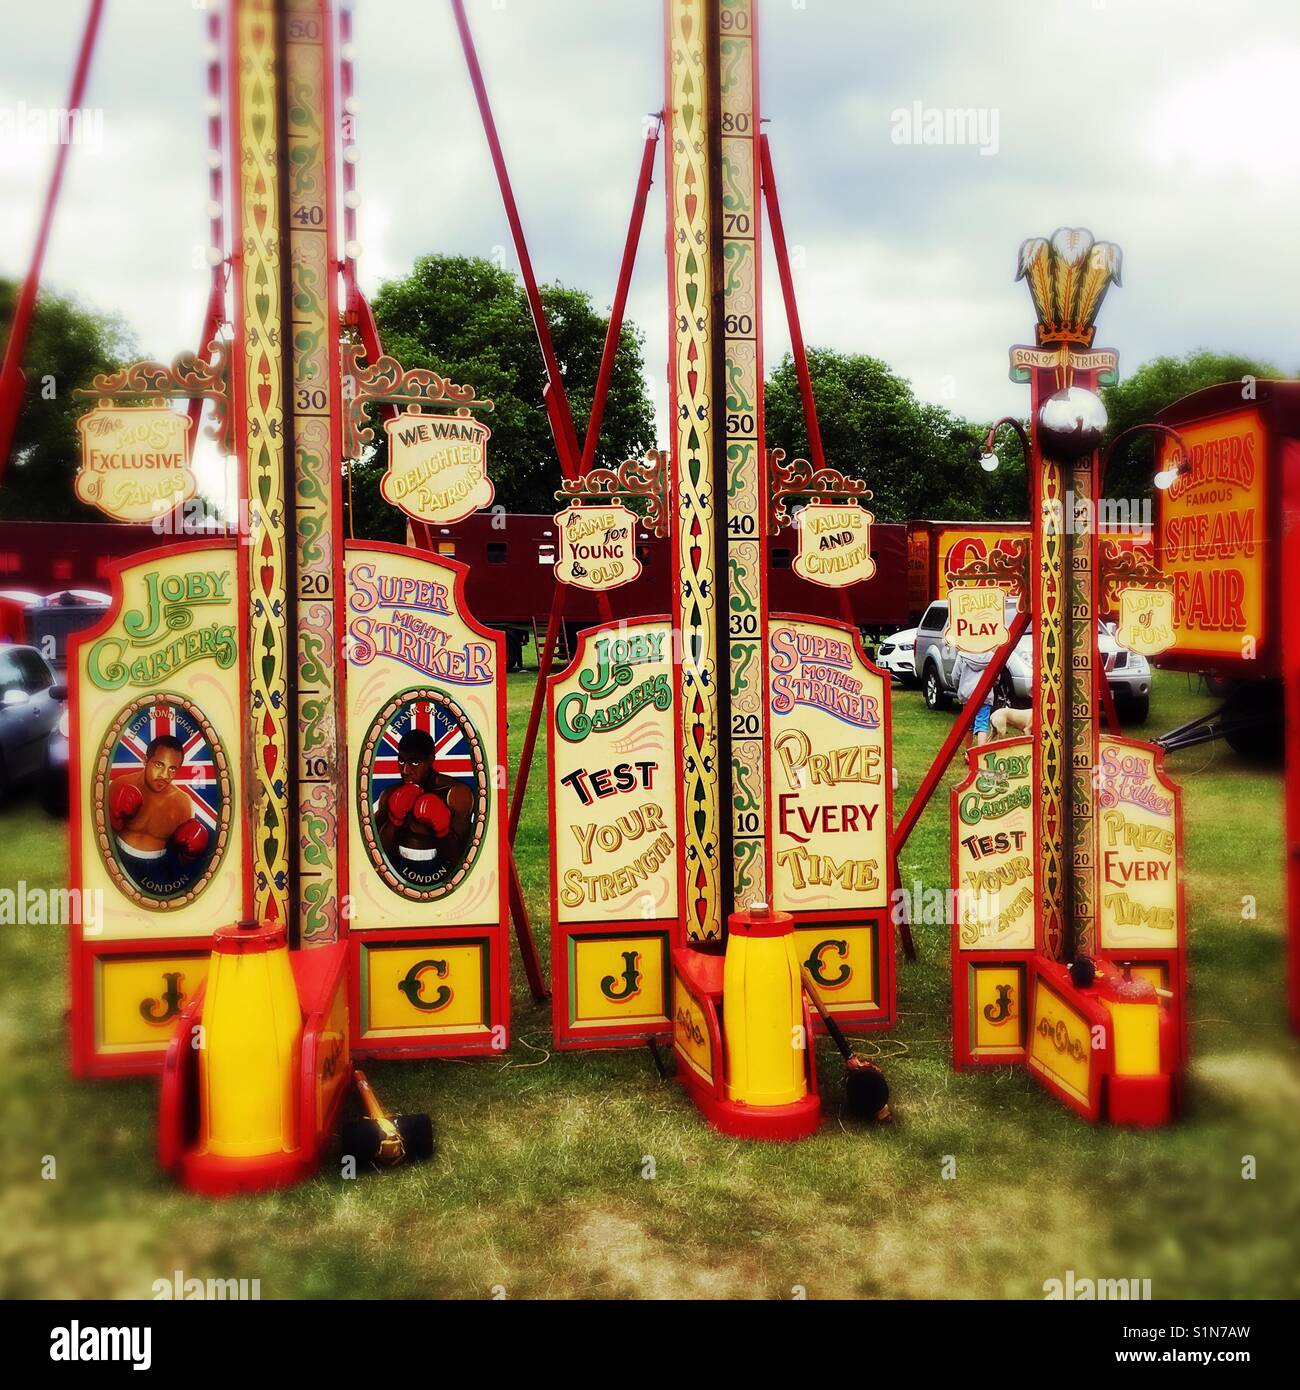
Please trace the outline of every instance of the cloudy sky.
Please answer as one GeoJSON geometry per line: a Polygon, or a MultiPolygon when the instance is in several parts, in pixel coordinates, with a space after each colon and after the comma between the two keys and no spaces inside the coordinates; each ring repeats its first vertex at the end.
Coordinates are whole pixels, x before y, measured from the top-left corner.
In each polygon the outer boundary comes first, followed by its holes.
{"type": "MultiPolygon", "coordinates": [[[[1023,237],[1077,224],[1124,247],[1123,288],[1110,292],[1098,342],[1119,349],[1122,367],[1200,346],[1259,354],[1293,373],[1300,365],[1295,321],[1300,294],[1300,5],[1283,0],[761,0],[763,99],[808,342],[878,355],[911,380],[918,394],[975,419],[1024,408],[1024,389],[1008,382],[1005,349],[1033,331],[1028,293],[1012,283],[1016,248],[1023,237]],[[906,144],[902,117],[920,108],[978,110],[982,144],[906,144]]],[[[46,266],[46,283],[127,321],[144,353],[165,358],[195,345],[207,288],[203,0],[109,0],[87,102],[103,118],[99,139],[73,150],[46,266]]],[[[603,309],[612,295],[647,114],[662,104],[661,0],[469,0],[469,8],[538,275],[588,290],[603,309]]],[[[429,251],[515,258],[445,0],[355,0],[362,280],[370,290],[429,251]]],[[[63,105],[85,0],[0,0],[0,274],[23,273],[52,150],[35,136],[33,112],[63,105]]],[[[666,345],[663,178],[658,170],[628,312],[646,333],[648,378],[663,422],[666,345]]],[[[773,365],[789,345],[769,252],[765,352],[773,365]]]]}

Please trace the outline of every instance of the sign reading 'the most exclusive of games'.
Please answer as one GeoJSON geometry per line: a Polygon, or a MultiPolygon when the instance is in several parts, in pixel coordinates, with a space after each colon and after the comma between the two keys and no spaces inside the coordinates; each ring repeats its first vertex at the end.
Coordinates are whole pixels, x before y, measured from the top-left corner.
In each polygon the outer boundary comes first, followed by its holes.
{"type": "Polygon", "coordinates": [[[676,764],[671,624],[663,617],[611,625],[584,630],[574,662],[551,680],[549,692],[553,953],[557,998],[554,1016],[556,1043],[571,1046],[641,1038],[668,1032],[669,953],[678,912],[678,827],[679,775],[676,764]]]}
{"type": "Polygon", "coordinates": [[[772,614],[768,631],[772,890],[774,906],[795,916],[799,954],[831,1009],[851,1021],[876,1022],[893,1015],[892,927],[889,916],[892,779],[887,686],[883,674],[868,662],[852,629],[833,623],[772,614]]]}

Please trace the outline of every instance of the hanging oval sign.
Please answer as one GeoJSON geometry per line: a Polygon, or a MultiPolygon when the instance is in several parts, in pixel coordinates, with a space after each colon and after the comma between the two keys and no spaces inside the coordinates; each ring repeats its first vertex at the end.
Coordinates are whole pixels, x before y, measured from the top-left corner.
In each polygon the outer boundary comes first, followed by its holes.
{"type": "Polygon", "coordinates": [[[634,581],[641,575],[642,567],[636,553],[636,515],[620,502],[594,505],[572,505],[554,516],[559,539],[554,574],[561,583],[592,591],[608,591],[634,581]]]}
{"type": "Polygon", "coordinates": [[[1002,646],[1008,636],[1006,621],[1006,596],[1001,586],[982,585],[973,587],[952,587],[948,593],[948,622],[943,633],[943,642],[956,650],[974,655],[991,652],[1002,646]]]}
{"type": "Polygon", "coordinates": [[[864,510],[856,500],[850,499],[847,503],[836,504],[813,500],[800,510],[797,520],[798,552],[793,564],[794,572],[805,580],[825,587],[840,588],[871,579],[876,572],[870,546],[870,528],[875,519],[873,514],[864,510]]]}
{"type": "Polygon", "coordinates": [[[1164,651],[1175,644],[1173,594],[1171,590],[1128,587],[1119,592],[1119,616],[1116,635],[1118,643],[1132,653],[1150,656],[1164,651]]]}
{"type": "Polygon", "coordinates": [[[80,501],[95,506],[116,520],[135,523],[150,521],[191,500],[197,494],[197,481],[190,467],[190,418],[163,406],[119,407],[100,404],[76,420],[82,444],[82,462],[75,481],[75,492],[80,501]]]}
{"type": "Polygon", "coordinates": [[[380,486],[383,497],[412,518],[432,524],[453,524],[488,506],[494,501],[494,487],[487,476],[486,445],[491,432],[485,424],[467,414],[427,415],[409,411],[386,421],[384,426],[388,439],[388,467],[380,486]]]}

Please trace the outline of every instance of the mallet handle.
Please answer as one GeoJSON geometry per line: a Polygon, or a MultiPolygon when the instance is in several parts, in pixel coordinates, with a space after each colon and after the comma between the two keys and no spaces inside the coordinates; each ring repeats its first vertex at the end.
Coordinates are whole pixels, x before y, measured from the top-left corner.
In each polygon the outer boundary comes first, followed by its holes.
{"type": "Polygon", "coordinates": [[[382,1124],[388,1119],[363,1072],[359,1069],[354,1069],[354,1078],[357,1089],[370,1118],[378,1124],[382,1124]]]}
{"type": "Polygon", "coordinates": [[[807,969],[801,966],[801,972],[803,987],[809,996],[841,1055],[850,1062],[854,1059],[850,1046],[839,1025],[829,1012],[814,984],[807,969]]]}

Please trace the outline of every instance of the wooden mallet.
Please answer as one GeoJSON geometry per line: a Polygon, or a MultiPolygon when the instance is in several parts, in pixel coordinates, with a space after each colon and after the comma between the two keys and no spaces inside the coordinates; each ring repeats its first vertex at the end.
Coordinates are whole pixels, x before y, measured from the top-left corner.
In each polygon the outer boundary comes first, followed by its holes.
{"type": "Polygon", "coordinates": [[[369,1117],[365,1119],[346,1122],[341,1131],[341,1150],[343,1155],[352,1155],[360,1162],[374,1163],[386,1167],[396,1166],[407,1159],[422,1160],[432,1156],[435,1144],[431,1117],[425,1113],[399,1114],[389,1118],[384,1111],[364,1074],[357,1068],[354,1072],[354,1080],[369,1117]]]}
{"type": "Polygon", "coordinates": [[[801,967],[803,986],[845,1062],[845,1080],[846,1102],[849,1113],[857,1117],[884,1123],[894,1119],[889,1104],[889,1088],[883,1073],[875,1063],[854,1054],[842,1030],[825,1005],[806,968],[801,967]]]}

